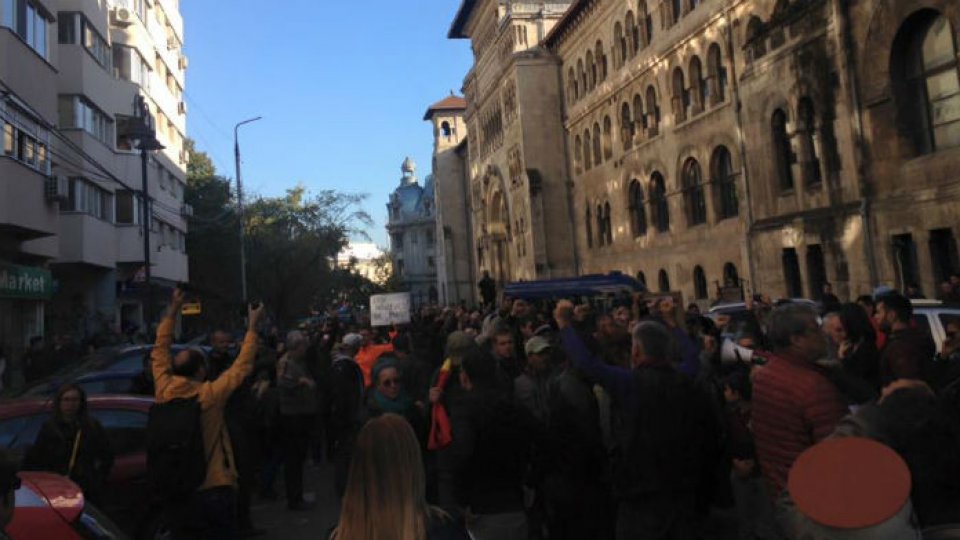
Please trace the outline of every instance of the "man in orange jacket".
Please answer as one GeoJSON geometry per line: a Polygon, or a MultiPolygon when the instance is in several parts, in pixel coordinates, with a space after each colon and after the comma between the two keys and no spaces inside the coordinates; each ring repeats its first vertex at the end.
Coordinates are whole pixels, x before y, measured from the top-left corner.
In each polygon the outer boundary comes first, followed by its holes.
{"type": "Polygon", "coordinates": [[[360,334],[363,338],[363,344],[355,356],[355,360],[361,369],[363,374],[365,387],[370,387],[372,381],[371,376],[372,370],[380,356],[385,353],[393,352],[394,348],[391,343],[383,344],[375,344],[372,342],[373,336],[373,331],[369,328],[365,328],[360,331],[360,334]]]}

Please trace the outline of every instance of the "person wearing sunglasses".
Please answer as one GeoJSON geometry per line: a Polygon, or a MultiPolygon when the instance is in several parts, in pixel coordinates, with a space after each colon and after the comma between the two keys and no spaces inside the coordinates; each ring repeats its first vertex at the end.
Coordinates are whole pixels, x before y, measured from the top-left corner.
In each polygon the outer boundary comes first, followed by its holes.
{"type": "Polygon", "coordinates": [[[18,465],[16,460],[6,451],[0,449],[0,540],[6,540],[9,538],[5,531],[7,526],[12,522],[16,505],[16,492],[20,487],[21,482],[18,474],[18,465]]]}
{"type": "Polygon", "coordinates": [[[372,371],[372,377],[373,385],[368,393],[367,404],[367,411],[370,418],[378,417],[386,413],[392,413],[400,415],[408,421],[421,440],[424,432],[424,404],[413,399],[405,387],[401,371],[397,362],[392,356],[385,356],[380,358],[372,371]]]}

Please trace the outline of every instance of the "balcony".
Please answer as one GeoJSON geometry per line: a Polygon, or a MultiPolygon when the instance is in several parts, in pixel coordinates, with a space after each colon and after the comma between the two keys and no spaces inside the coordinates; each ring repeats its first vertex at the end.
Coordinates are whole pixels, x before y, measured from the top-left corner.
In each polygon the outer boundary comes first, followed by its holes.
{"type": "Polygon", "coordinates": [[[107,268],[113,268],[116,264],[117,243],[115,241],[115,229],[113,224],[84,213],[67,213],[60,216],[60,254],[56,261],[58,263],[76,263],[107,268]]]}
{"type": "Polygon", "coordinates": [[[48,201],[45,194],[45,175],[9,158],[0,157],[0,234],[9,235],[19,241],[30,240],[54,235],[58,233],[58,209],[56,204],[48,201]]]}

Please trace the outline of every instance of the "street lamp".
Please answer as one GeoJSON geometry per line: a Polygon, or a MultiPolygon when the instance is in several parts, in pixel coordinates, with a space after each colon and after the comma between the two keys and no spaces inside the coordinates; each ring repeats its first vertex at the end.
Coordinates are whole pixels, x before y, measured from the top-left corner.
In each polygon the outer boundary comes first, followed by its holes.
{"type": "Polygon", "coordinates": [[[241,161],[238,137],[238,131],[241,126],[247,124],[261,120],[261,116],[242,121],[236,124],[234,129],[235,151],[235,164],[238,204],[240,243],[240,263],[241,277],[242,299],[245,305],[248,299],[247,291],[246,270],[245,232],[244,204],[241,171],[241,161]]]}
{"type": "Polygon", "coordinates": [[[152,325],[153,309],[153,299],[150,252],[150,229],[151,225],[150,200],[148,186],[148,164],[150,152],[161,150],[165,148],[156,138],[156,133],[151,116],[144,98],[138,94],[135,98],[133,106],[134,110],[134,116],[128,133],[129,137],[138,141],[136,148],[140,151],[142,180],[141,199],[142,208],[141,215],[143,230],[144,272],[145,293],[144,312],[144,328],[149,333],[152,325]]]}

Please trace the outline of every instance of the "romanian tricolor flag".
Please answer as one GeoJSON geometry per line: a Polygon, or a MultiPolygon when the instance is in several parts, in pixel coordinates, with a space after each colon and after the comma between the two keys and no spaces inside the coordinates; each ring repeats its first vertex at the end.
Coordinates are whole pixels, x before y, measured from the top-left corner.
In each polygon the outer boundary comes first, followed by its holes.
{"type": "MultiPolygon", "coordinates": [[[[431,426],[427,445],[429,450],[437,450],[447,447],[452,441],[452,430],[448,414],[443,401],[438,401],[432,405],[431,426]]],[[[453,368],[451,359],[446,359],[443,364],[438,375],[436,386],[442,389],[445,389],[453,368]]]]}

